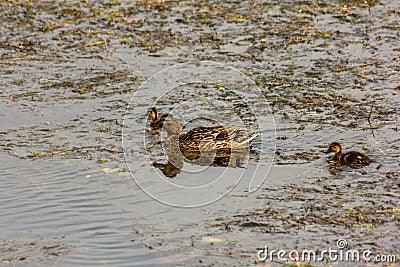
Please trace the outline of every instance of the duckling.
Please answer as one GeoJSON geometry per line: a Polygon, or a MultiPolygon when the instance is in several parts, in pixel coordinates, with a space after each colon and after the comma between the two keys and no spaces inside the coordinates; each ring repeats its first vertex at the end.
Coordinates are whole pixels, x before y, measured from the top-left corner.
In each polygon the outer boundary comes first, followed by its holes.
{"type": "Polygon", "coordinates": [[[168,134],[167,143],[171,143],[173,139],[179,142],[180,149],[186,151],[202,151],[235,150],[242,150],[249,147],[251,143],[259,134],[259,132],[255,132],[248,135],[246,130],[245,130],[230,126],[222,126],[206,127],[204,126],[195,128],[186,133],[182,133],[182,127],[180,123],[174,119],[165,121],[164,127],[168,134]]]}
{"type": "Polygon", "coordinates": [[[167,114],[163,114],[160,118],[158,115],[158,112],[156,108],[154,107],[152,107],[149,111],[148,113],[150,118],[151,118],[151,123],[150,121],[149,125],[153,130],[157,130],[161,129],[165,121],[170,115],[172,119],[172,115],[167,114]]]}
{"type": "Polygon", "coordinates": [[[370,163],[374,161],[364,154],[356,151],[351,151],[344,153],[343,154],[341,146],[339,142],[334,142],[330,144],[329,149],[325,152],[326,154],[331,152],[335,152],[333,159],[333,160],[345,165],[360,165],[365,166],[370,164],[370,163]]]}

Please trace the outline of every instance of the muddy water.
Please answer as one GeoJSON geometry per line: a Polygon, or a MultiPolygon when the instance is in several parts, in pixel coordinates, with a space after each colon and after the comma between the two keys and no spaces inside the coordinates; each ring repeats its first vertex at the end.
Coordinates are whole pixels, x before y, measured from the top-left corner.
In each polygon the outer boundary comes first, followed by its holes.
{"type": "MultiPolygon", "coordinates": [[[[255,253],[266,245],[274,249],[334,249],[339,238],[346,239],[349,248],[361,251],[367,249],[376,254],[399,254],[399,213],[400,144],[399,75],[400,5],[395,1],[300,1],[236,2],[118,1],[89,3],[81,2],[0,1],[2,20],[0,24],[0,126],[1,248],[1,266],[70,266],[93,265],[118,266],[159,266],[262,265],[255,253]],[[259,165],[269,171],[270,154],[274,154],[274,164],[262,187],[254,193],[248,192],[246,183],[228,183],[216,193],[225,196],[212,204],[190,209],[174,208],[151,198],[133,180],[128,170],[141,172],[143,178],[161,174],[151,167],[152,161],[135,160],[128,156],[143,153],[159,161],[160,143],[144,147],[141,139],[130,138],[132,154],[124,155],[123,150],[130,152],[122,141],[123,130],[142,131],[131,126],[146,118],[131,116],[133,124],[126,125],[124,119],[128,106],[144,110],[157,102],[163,112],[182,109],[181,115],[194,124],[207,122],[183,116],[213,114],[213,98],[224,121],[254,129],[273,114],[277,138],[272,139],[269,127],[263,131],[270,138],[256,139],[245,170],[249,172],[259,165]],[[234,102],[239,88],[251,84],[233,76],[227,81],[221,73],[212,73],[193,83],[183,83],[159,101],[171,79],[157,80],[149,95],[139,90],[144,82],[164,69],[175,65],[200,60],[221,63],[234,68],[255,82],[268,104],[256,121],[246,107],[260,107],[259,99],[250,94],[246,102],[234,102]],[[361,169],[332,166],[323,152],[331,141],[340,141],[346,149],[364,151],[377,162],[361,169]],[[230,117],[223,103],[238,103],[230,117]]],[[[183,186],[205,185],[201,177],[184,171],[168,182],[183,186]]],[[[167,198],[177,199],[175,189],[157,187],[153,182],[148,188],[157,188],[167,198]]],[[[227,168],[235,179],[243,173],[243,168],[227,168]]],[[[220,167],[210,166],[207,178],[222,171],[220,167]]],[[[192,194],[190,200],[196,203],[205,196],[192,194]]],[[[194,77],[198,74],[191,68],[186,71],[194,77]]],[[[278,267],[285,262],[272,263],[278,267]]],[[[190,168],[199,167],[185,163],[190,168]]]]}

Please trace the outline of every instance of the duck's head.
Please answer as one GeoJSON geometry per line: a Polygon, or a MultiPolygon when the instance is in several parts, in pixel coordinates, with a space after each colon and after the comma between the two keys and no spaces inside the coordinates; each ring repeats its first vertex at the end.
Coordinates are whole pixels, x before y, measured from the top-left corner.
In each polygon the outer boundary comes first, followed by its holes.
{"type": "Polygon", "coordinates": [[[158,115],[157,110],[155,107],[151,107],[153,108],[149,109],[149,113],[148,111],[149,117],[150,117],[152,121],[154,121],[158,119],[158,115]]]}
{"type": "Polygon", "coordinates": [[[167,131],[168,135],[176,135],[181,133],[183,127],[182,126],[181,122],[178,122],[180,121],[174,119],[172,115],[168,115],[163,125],[163,129],[164,129],[167,131]]]}
{"type": "Polygon", "coordinates": [[[337,153],[341,152],[341,146],[338,142],[334,142],[330,144],[328,150],[325,152],[326,154],[332,152],[337,153]]]}

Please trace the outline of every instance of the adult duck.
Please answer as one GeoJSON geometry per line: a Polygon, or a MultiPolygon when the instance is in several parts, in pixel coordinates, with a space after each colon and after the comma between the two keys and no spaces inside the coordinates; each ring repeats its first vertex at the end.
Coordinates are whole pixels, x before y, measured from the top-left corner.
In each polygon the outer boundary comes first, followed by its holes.
{"type": "Polygon", "coordinates": [[[231,126],[198,127],[191,130],[186,133],[182,133],[182,127],[178,120],[166,120],[164,124],[164,129],[167,131],[168,135],[167,143],[178,143],[181,150],[188,151],[211,151],[234,150],[242,150],[248,148],[253,140],[259,135],[259,132],[255,132],[248,134],[248,131],[231,126]]]}

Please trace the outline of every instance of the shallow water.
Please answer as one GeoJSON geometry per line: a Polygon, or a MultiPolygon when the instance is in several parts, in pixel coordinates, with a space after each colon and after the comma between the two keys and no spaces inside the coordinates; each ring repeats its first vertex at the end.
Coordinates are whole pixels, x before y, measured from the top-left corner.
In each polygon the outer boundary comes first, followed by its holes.
{"type": "MultiPolygon", "coordinates": [[[[230,2],[120,1],[88,3],[80,2],[0,1],[0,11],[3,19],[0,23],[0,170],[1,206],[0,229],[0,265],[9,266],[212,266],[260,266],[256,253],[265,246],[276,249],[335,249],[338,238],[346,239],[349,248],[360,250],[371,249],[374,254],[395,254],[399,259],[399,218],[400,139],[398,134],[400,118],[399,105],[399,4],[395,1],[306,1],[230,2]],[[189,129],[204,123],[212,125],[228,124],[261,131],[263,136],[254,141],[253,150],[241,168],[208,167],[204,172],[193,172],[203,167],[186,162],[183,170],[173,179],[166,178],[151,164],[165,160],[159,140],[149,144],[146,139],[146,111],[152,104],[187,122],[189,129]],[[376,162],[362,169],[332,166],[324,152],[331,141],[341,141],[345,150],[365,151],[376,162]],[[176,185],[183,187],[200,186],[206,190],[195,192],[178,191],[176,185]],[[170,206],[177,203],[181,206],[201,206],[196,208],[178,208],[170,206]],[[155,195],[156,200],[144,192],[141,188],[155,195]],[[221,173],[220,184],[213,183],[221,173]]],[[[344,262],[331,262],[327,265],[344,266],[344,262]]],[[[279,261],[270,265],[279,267],[285,262],[279,261]]]]}
{"type": "MultiPolygon", "coordinates": [[[[186,256],[182,259],[176,258],[176,254],[168,249],[181,250],[179,239],[191,243],[191,235],[196,233],[195,242],[205,234],[198,233],[198,225],[203,225],[210,214],[225,212],[224,206],[230,205],[231,200],[224,200],[217,205],[203,208],[199,214],[199,209],[179,209],[166,206],[148,197],[134,185],[130,177],[113,173],[107,174],[92,165],[73,160],[69,162],[51,161],[26,164],[24,160],[12,159],[7,155],[1,165],[9,167],[2,169],[2,185],[3,191],[1,205],[3,209],[1,224],[3,239],[14,245],[17,251],[9,251],[6,255],[18,263],[18,257],[26,256],[26,262],[58,266],[63,265],[80,265],[86,263],[93,265],[101,264],[123,266],[130,266],[135,263],[141,266],[160,266],[170,261],[189,263],[194,255],[201,256],[199,248],[191,252],[185,252],[186,256]],[[168,250],[160,252],[155,249],[150,250],[144,246],[156,246],[153,239],[159,239],[160,246],[167,246],[168,250]],[[44,250],[46,246],[56,248],[58,255],[50,254],[56,252],[44,250]],[[165,235],[170,236],[171,240],[166,239],[165,235]],[[184,231],[183,235],[178,231],[184,231]]],[[[286,167],[285,171],[272,169],[271,178],[268,183],[278,183],[288,175],[286,167]]],[[[248,204],[242,203],[244,209],[248,204]]],[[[299,168],[292,171],[298,172],[299,168]]]]}

